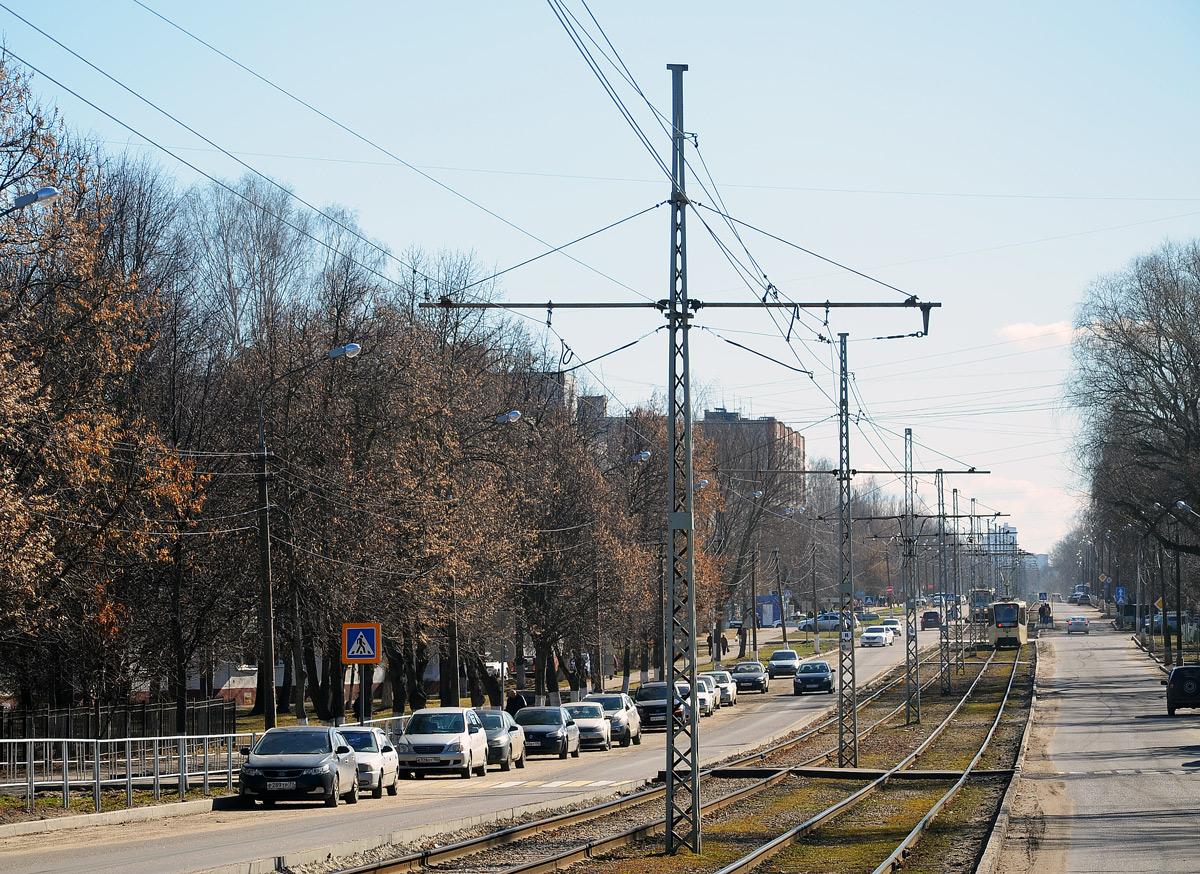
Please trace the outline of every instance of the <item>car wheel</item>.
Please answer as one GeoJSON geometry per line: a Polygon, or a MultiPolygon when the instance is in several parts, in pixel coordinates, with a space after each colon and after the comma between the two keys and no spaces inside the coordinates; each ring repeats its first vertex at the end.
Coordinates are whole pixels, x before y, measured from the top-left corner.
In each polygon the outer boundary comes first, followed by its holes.
{"type": "Polygon", "coordinates": [[[330,793],[325,800],[325,806],[336,808],[340,800],[340,783],[338,775],[335,773],[334,779],[332,784],[330,793]]]}
{"type": "Polygon", "coordinates": [[[559,752],[559,759],[565,759],[568,757],[569,749],[569,742],[566,740],[564,740],[561,750],[559,752]]]}
{"type": "Polygon", "coordinates": [[[1191,696],[1195,695],[1200,688],[1197,680],[1193,677],[1188,677],[1183,680],[1182,686],[1182,690],[1185,695],[1191,696]]]}
{"type": "Polygon", "coordinates": [[[359,789],[357,775],[352,781],[352,787],[350,791],[346,796],[346,802],[352,805],[357,803],[359,799],[359,789]]]}
{"type": "Polygon", "coordinates": [[[264,807],[273,807],[275,803],[275,799],[267,798],[262,799],[262,803],[264,807]]]}
{"type": "Polygon", "coordinates": [[[571,756],[574,758],[578,758],[580,755],[580,745],[577,745],[574,751],[572,751],[571,756]]]}
{"type": "Polygon", "coordinates": [[[399,771],[397,771],[391,783],[387,788],[387,792],[389,796],[396,796],[398,793],[398,782],[400,778],[399,771]]]}
{"type": "Polygon", "coordinates": [[[621,738],[620,743],[621,747],[628,747],[632,742],[633,738],[631,729],[621,738]]]}
{"type": "Polygon", "coordinates": [[[604,751],[610,751],[612,746],[611,741],[611,737],[606,739],[604,747],[603,746],[604,751]]]}
{"type": "Polygon", "coordinates": [[[372,798],[377,799],[382,798],[384,787],[384,770],[381,768],[379,775],[378,783],[372,791],[372,798]]]}
{"type": "Polygon", "coordinates": [[[524,769],[526,762],[526,755],[523,749],[521,756],[515,762],[517,769],[524,769]]]}
{"type": "Polygon", "coordinates": [[[642,736],[640,728],[638,733],[633,739],[633,745],[640,745],[642,741],[642,736]]]}
{"type": "Polygon", "coordinates": [[[828,694],[833,694],[835,690],[831,687],[828,691],[828,694]]]}
{"type": "Polygon", "coordinates": [[[1169,717],[1173,717],[1175,714],[1175,709],[1176,709],[1174,705],[1168,704],[1167,707],[1167,713],[1169,717]]]}
{"type": "Polygon", "coordinates": [[[513,763],[511,745],[508,749],[504,758],[500,763],[500,768],[502,772],[506,772],[510,771],[513,763]]]}
{"type": "Polygon", "coordinates": [[[802,691],[800,690],[793,690],[793,695],[798,697],[802,695],[802,691]]]}
{"type": "Polygon", "coordinates": [[[481,777],[485,777],[487,773],[487,769],[486,752],[484,758],[476,769],[475,771],[476,775],[481,777]]]}
{"type": "Polygon", "coordinates": [[[425,772],[419,771],[414,771],[413,775],[415,779],[422,779],[426,776],[425,772]]]}

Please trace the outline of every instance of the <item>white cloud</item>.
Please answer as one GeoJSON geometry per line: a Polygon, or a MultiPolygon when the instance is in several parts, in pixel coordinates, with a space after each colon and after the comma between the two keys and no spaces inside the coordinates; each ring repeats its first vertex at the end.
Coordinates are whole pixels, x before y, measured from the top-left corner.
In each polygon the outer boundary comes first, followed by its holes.
{"type": "Polygon", "coordinates": [[[997,330],[998,335],[1007,341],[1014,342],[1027,349],[1047,348],[1055,346],[1066,345],[1070,341],[1073,329],[1068,321],[1060,321],[1047,324],[1040,324],[1029,322],[1014,323],[1003,326],[997,330]]]}

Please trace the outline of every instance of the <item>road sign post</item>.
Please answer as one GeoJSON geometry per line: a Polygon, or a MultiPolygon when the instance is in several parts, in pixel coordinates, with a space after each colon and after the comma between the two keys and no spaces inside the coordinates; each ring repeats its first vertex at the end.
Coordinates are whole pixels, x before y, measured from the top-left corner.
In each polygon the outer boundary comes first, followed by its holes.
{"type": "Polygon", "coordinates": [[[373,690],[373,665],[381,663],[381,632],[379,623],[344,623],[342,630],[342,664],[361,665],[358,714],[360,723],[365,723],[370,719],[373,690]]]}

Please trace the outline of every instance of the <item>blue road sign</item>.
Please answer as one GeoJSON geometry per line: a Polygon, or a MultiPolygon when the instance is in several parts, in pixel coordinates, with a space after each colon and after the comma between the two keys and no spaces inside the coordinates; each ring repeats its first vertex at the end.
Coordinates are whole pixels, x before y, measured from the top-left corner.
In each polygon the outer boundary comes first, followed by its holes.
{"type": "Polygon", "coordinates": [[[342,660],[343,664],[377,664],[381,662],[380,642],[381,643],[380,627],[379,623],[344,623],[343,628],[343,643],[342,660]]]}
{"type": "Polygon", "coordinates": [[[1115,602],[1119,605],[1124,605],[1126,602],[1126,588],[1123,586],[1117,586],[1114,591],[1115,602]]]}

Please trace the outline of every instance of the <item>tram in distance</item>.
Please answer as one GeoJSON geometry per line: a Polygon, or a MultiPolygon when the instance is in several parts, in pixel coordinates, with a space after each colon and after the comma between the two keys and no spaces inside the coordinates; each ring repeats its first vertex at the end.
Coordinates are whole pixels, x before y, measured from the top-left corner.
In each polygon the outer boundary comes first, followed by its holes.
{"type": "Polygon", "coordinates": [[[992,601],[987,608],[987,640],[994,648],[1011,647],[1018,647],[1028,642],[1027,615],[1027,604],[1023,601],[1012,599],[992,601]]]}

